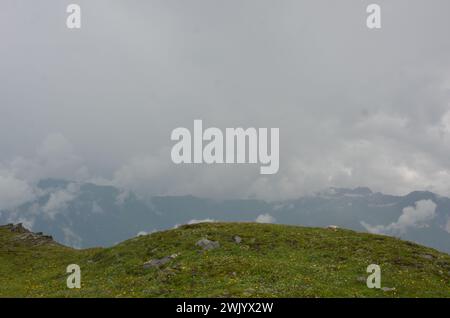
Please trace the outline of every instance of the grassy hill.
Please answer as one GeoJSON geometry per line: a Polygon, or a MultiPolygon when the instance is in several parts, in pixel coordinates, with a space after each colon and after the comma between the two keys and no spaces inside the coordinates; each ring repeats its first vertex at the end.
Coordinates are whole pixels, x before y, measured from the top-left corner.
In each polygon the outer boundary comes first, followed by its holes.
{"type": "Polygon", "coordinates": [[[21,231],[17,232],[6,226],[0,227],[0,297],[39,297],[370,297],[450,297],[450,256],[435,250],[393,238],[350,231],[265,224],[243,223],[205,223],[190,225],[129,240],[112,247],[78,250],[59,245],[48,238],[21,231]],[[381,286],[396,290],[369,289],[366,285],[366,267],[372,263],[380,265],[382,272],[381,286]],[[78,264],[82,272],[82,289],[68,289],[66,285],[66,266],[73,263],[78,264]],[[203,238],[219,242],[220,246],[210,250],[205,250],[195,244],[203,238]],[[143,266],[149,260],[159,260],[165,257],[166,263],[160,266],[143,266]]]}

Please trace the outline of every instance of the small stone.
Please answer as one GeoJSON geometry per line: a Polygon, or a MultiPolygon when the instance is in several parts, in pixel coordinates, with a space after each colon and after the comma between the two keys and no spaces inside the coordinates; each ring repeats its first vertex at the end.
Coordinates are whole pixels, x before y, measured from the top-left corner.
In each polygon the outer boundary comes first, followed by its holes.
{"type": "Polygon", "coordinates": [[[220,243],[216,241],[212,241],[207,239],[200,239],[196,244],[196,246],[198,246],[202,248],[204,250],[210,250],[221,247],[220,246],[220,243]]]}
{"type": "Polygon", "coordinates": [[[233,237],[233,239],[236,244],[240,244],[242,242],[242,238],[240,236],[236,235],[233,237]]]}
{"type": "Polygon", "coordinates": [[[327,228],[328,229],[336,231],[336,230],[340,228],[336,225],[328,225],[327,228]]]}
{"type": "Polygon", "coordinates": [[[357,279],[357,281],[362,282],[366,282],[367,281],[366,277],[362,276],[359,276],[357,279]]]}
{"type": "Polygon", "coordinates": [[[434,256],[430,254],[422,254],[420,255],[423,259],[424,258],[429,260],[434,259],[434,256]]]}
{"type": "Polygon", "coordinates": [[[380,289],[384,292],[386,292],[395,291],[396,289],[397,288],[384,287],[380,289]]]}

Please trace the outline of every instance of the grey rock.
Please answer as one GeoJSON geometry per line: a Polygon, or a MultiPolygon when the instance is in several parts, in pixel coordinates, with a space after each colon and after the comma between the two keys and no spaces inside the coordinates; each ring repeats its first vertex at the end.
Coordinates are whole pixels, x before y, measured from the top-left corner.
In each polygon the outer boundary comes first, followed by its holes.
{"type": "Polygon", "coordinates": [[[434,256],[430,254],[421,254],[420,257],[424,258],[429,260],[434,259],[434,256]]]}
{"type": "Polygon", "coordinates": [[[154,267],[160,267],[169,262],[179,256],[177,255],[179,254],[172,254],[172,255],[164,257],[160,259],[153,259],[144,263],[143,266],[144,269],[146,269],[154,267]]]}
{"type": "Polygon", "coordinates": [[[23,227],[22,223],[18,223],[18,224],[12,226],[11,228],[11,232],[20,233],[29,233],[29,230],[24,227],[23,227]]]}
{"type": "Polygon", "coordinates": [[[7,225],[7,228],[12,232],[16,233],[15,237],[12,239],[15,241],[23,241],[27,242],[27,243],[35,246],[49,244],[59,244],[54,241],[52,236],[43,234],[42,232],[34,233],[25,228],[20,222],[19,224],[15,225],[14,224],[10,225],[7,225]]]}
{"type": "Polygon", "coordinates": [[[198,246],[202,248],[204,250],[210,250],[215,249],[220,247],[220,243],[216,241],[212,241],[207,239],[200,239],[196,244],[196,246],[198,246]]]}
{"type": "Polygon", "coordinates": [[[240,236],[236,235],[233,237],[233,239],[236,244],[240,244],[242,242],[242,238],[240,236]]]}

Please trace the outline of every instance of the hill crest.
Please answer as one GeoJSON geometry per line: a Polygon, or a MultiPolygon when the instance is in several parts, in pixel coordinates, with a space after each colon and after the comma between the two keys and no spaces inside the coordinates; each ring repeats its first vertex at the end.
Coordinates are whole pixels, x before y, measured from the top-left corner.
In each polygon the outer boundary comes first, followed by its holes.
{"type": "Polygon", "coordinates": [[[0,227],[0,251],[8,257],[1,257],[0,270],[6,281],[0,288],[0,296],[43,297],[269,297],[450,297],[450,255],[395,238],[338,229],[311,228],[292,226],[249,223],[200,223],[133,238],[109,248],[99,248],[79,250],[52,244],[36,245],[13,241],[20,233],[12,232],[4,227],[0,227]],[[366,285],[366,267],[371,264],[379,264],[382,271],[382,286],[385,290],[368,289],[366,285]],[[69,264],[78,264],[82,272],[82,289],[67,289],[65,281],[67,277],[65,270],[69,264]],[[215,242],[213,248],[204,248],[209,242],[215,242]]]}

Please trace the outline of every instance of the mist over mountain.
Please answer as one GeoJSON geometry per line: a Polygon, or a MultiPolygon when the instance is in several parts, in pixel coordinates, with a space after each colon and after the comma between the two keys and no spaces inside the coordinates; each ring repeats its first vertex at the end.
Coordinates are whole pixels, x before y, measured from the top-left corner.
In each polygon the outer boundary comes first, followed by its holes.
{"type": "Polygon", "coordinates": [[[110,0],[83,1],[83,28],[69,31],[65,22],[66,4],[42,1],[31,10],[29,3],[3,0],[0,12],[1,53],[0,70],[0,178],[0,223],[23,222],[26,227],[51,234],[60,242],[79,247],[108,246],[141,233],[171,228],[178,224],[203,221],[255,221],[317,226],[336,225],[357,230],[398,236],[449,252],[450,212],[450,193],[450,37],[449,1],[383,0],[383,28],[375,30],[366,28],[367,3],[347,0],[339,1],[222,1],[219,7],[211,1],[131,1],[113,5],[110,0]],[[179,127],[193,131],[196,120],[222,131],[239,128],[279,129],[279,168],[274,175],[260,175],[260,165],[248,164],[215,165],[203,164],[175,164],[170,156],[176,143],[170,136],[179,127]],[[410,192],[423,188],[433,192],[410,192]],[[326,189],[331,185],[343,187],[326,189]]]}
{"type": "Polygon", "coordinates": [[[396,196],[373,192],[368,188],[361,187],[355,189],[333,188],[311,195],[292,200],[270,202],[252,199],[216,200],[191,196],[156,196],[142,199],[132,192],[122,190],[112,186],[98,185],[91,183],[80,183],[57,179],[47,179],[38,183],[39,197],[12,209],[5,209],[0,212],[0,223],[21,223],[35,231],[41,231],[53,235],[56,240],[64,244],[76,247],[109,246],[134,236],[174,227],[181,224],[201,222],[228,221],[291,224],[315,227],[321,227],[333,224],[344,228],[399,237],[432,247],[450,253],[450,199],[425,191],[412,192],[404,196],[396,196]]]}

